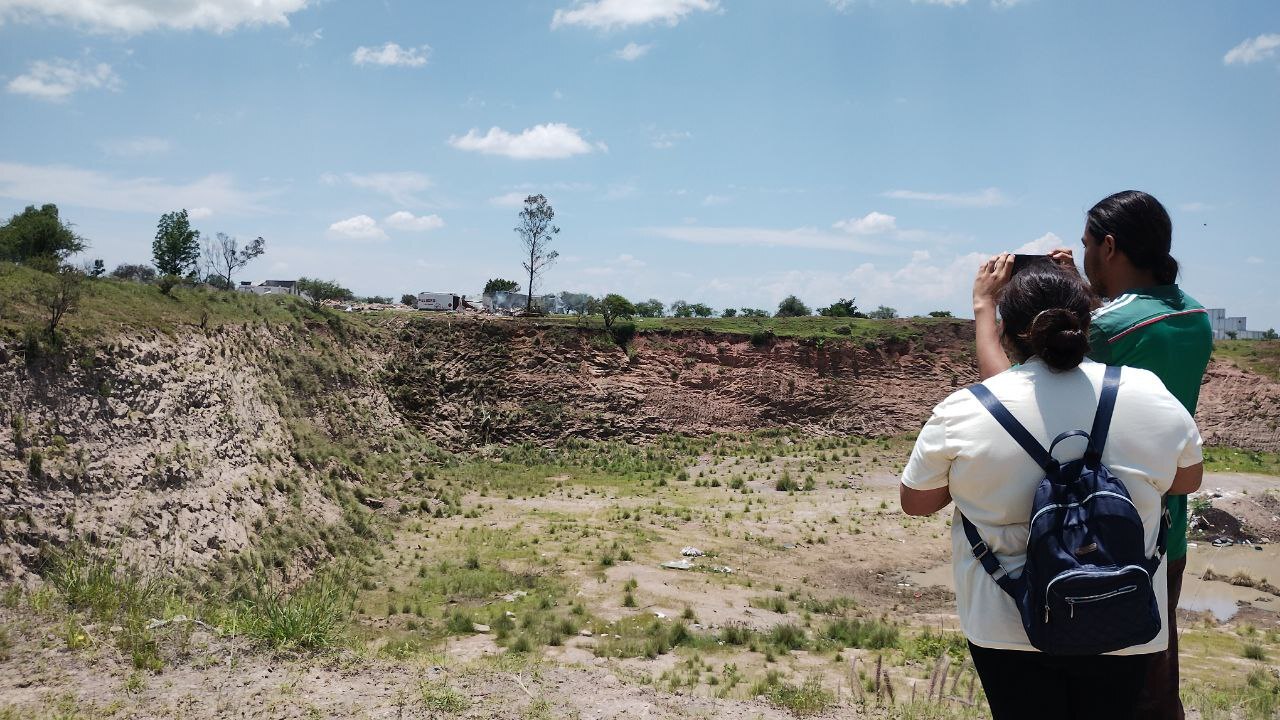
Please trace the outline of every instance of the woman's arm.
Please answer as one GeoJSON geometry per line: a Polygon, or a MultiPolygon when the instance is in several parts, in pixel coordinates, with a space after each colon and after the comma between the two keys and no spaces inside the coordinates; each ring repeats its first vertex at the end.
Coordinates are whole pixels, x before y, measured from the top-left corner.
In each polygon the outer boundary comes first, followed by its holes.
{"type": "Polygon", "coordinates": [[[909,487],[904,484],[900,484],[900,504],[903,511],[906,515],[921,516],[930,515],[940,510],[950,504],[952,500],[948,486],[929,490],[917,490],[909,487]]]}
{"type": "Polygon", "coordinates": [[[1176,470],[1174,481],[1167,493],[1171,495],[1186,495],[1196,491],[1200,488],[1203,476],[1203,462],[1176,470]]]}
{"type": "Polygon", "coordinates": [[[999,329],[996,320],[996,297],[999,291],[1011,279],[1013,266],[1013,254],[1004,253],[989,260],[980,267],[974,284],[973,297],[975,321],[976,349],[980,380],[984,380],[1008,369],[1011,364],[1001,345],[999,329]]]}

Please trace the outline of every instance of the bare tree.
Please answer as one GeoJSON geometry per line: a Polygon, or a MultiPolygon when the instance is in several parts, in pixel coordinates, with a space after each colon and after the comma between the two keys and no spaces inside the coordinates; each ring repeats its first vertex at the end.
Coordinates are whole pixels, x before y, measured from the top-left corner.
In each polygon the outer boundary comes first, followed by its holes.
{"type": "Polygon", "coordinates": [[[514,230],[520,236],[527,258],[522,264],[529,277],[527,288],[528,296],[526,311],[532,312],[536,281],[545,269],[555,262],[559,252],[547,248],[561,229],[552,224],[555,216],[554,210],[545,196],[539,194],[526,197],[523,210],[519,213],[520,223],[514,230]]]}
{"type": "Polygon", "coordinates": [[[211,276],[219,279],[214,284],[219,285],[224,289],[234,289],[232,282],[233,274],[246,266],[251,261],[265,252],[265,243],[262,237],[258,237],[246,244],[243,248],[239,247],[237,239],[220,232],[204,248],[205,261],[211,276]]]}
{"type": "Polygon", "coordinates": [[[48,319],[47,328],[51,339],[55,338],[57,327],[66,314],[76,309],[81,297],[82,286],[85,276],[79,269],[64,265],[56,270],[49,278],[42,278],[34,293],[36,302],[46,311],[48,319]]]}

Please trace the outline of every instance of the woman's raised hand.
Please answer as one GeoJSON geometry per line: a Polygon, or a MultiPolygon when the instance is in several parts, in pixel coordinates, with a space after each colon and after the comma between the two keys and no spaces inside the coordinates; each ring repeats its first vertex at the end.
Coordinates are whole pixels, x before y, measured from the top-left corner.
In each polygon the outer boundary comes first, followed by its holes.
{"type": "Polygon", "coordinates": [[[1001,289],[1007,284],[1012,275],[1014,260],[1014,255],[1010,253],[1003,253],[989,259],[979,267],[973,290],[973,300],[975,309],[994,307],[996,297],[1001,289]]]}

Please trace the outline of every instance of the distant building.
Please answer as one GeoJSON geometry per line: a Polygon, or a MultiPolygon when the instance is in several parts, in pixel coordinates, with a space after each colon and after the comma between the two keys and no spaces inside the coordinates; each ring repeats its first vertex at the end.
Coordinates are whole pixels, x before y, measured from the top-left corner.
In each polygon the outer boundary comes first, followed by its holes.
{"type": "Polygon", "coordinates": [[[275,294],[287,294],[301,297],[306,296],[298,288],[297,280],[266,280],[256,284],[249,281],[243,281],[235,288],[241,292],[247,292],[260,295],[275,294]]]}
{"type": "Polygon", "coordinates": [[[1247,330],[1247,318],[1242,316],[1228,317],[1224,308],[1212,308],[1207,310],[1213,333],[1213,338],[1217,340],[1230,339],[1233,335],[1237,339],[1262,339],[1263,332],[1247,330]]]}

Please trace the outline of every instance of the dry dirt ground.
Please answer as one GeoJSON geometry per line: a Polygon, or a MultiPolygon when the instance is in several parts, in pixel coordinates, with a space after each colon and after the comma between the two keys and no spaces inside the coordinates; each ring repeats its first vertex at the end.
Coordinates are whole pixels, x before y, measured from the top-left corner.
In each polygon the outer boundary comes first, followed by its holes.
{"type": "MultiPolygon", "coordinates": [[[[772,670],[782,683],[820,685],[828,700],[812,709],[816,717],[984,717],[971,669],[957,661],[949,666],[941,703],[923,701],[938,666],[936,633],[956,638],[952,595],[943,588],[923,586],[914,574],[948,563],[949,514],[920,520],[896,512],[896,467],[905,456],[905,443],[881,441],[836,448],[807,441],[766,453],[755,447],[731,456],[704,454],[669,482],[619,483],[584,470],[505,475],[474,465],[457,468],[447,481],[473,476],[462,503],[468,513],[426,522],[406,521],[372,561],[370,579],[359,592],[347,647],[317,654],[273,652],[203,626],[177,621],[158,629],[167,664],[160,672],[137,671],[110,641],[112,627],[85,626],[83,638],[68,639],[65,610],[40,593],[13,598],[0,609],[0,718],[789,718],[809,707],[759,689],[772,670]],[[817,644],[791,652],[716,643],[717,633],[734,626],[766,633],[788,623],[814,639],[834,617],[894,623],[902,634],[897,649],[873,650],[817,644]],[[647,656],[626,650],[652,629],[679,623],[707,640],[647,656]],[[444,571],[473,564],[477,580],[489,570],[527,583],[469,594],[455,588],[443,603],[432,593],[461,576],[444,571]],[[511,653],[512,638],[551,616],[572,620],[574,629],[525,653],[511,653]],[[867,687],[879,656],[891,681],[880,699],[867,687]],[[473,633],[446,630],[449,614],[464,611],[480,626],[473,633]],[[660,563],[679,560],[686,545],[702,551],[689,570],[663,569],[660,563]],[[783,474],[814,489],[783,493],[775,488],[783,474]],[[493,619],[511,617],[512,634],[503,640],[493,619]]],[[[1213,710],[1211,700],[1235,693],[1252,670],[1276,674],[1280,650],[1279,614],[1258,602],[1219,622],[1210,612],[1184,613],[1183,650],[1193,717],[1247,717],[1213,710]],[[1245,645],[1258,644],[1266,659],[1245,659],[1245,645]]],[[[1276,479],[1241,476],[1207,480],[1206,485],[1264,494],[1276,479]]]]}

